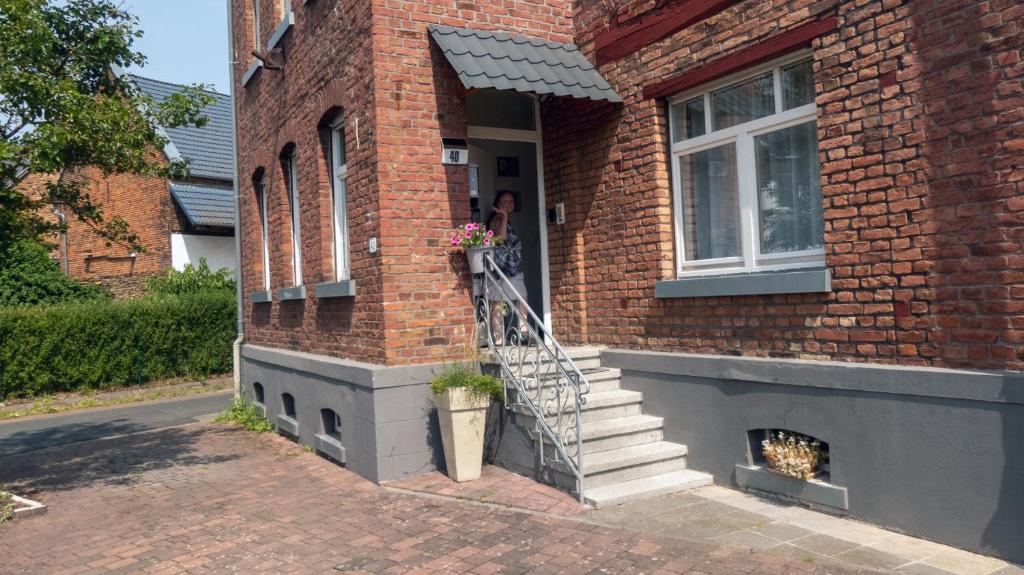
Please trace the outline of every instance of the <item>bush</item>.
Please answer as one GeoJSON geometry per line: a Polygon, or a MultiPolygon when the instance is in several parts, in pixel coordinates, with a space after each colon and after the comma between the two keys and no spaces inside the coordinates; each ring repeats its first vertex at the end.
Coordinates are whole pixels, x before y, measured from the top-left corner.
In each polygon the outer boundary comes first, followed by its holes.
{"type": "Polygon", "coordinates": [[[213,373],[229,372],[232,366],[231,346],[236,333],[236,307],[233,293],[207,292],[180,296],[153,296],[135,300],[93,301],[47,306],[0,309],[0,398],[32,396],[42,394],[129,385],[150,380],[181,376],[201,378],[213,373]]]}
{"type": "Polygon", "coordinates": [[[0,306],[17,306],[49,304],[88,300],[109,299],[109,294],[99,286],[87,285],[64,275],[57,263],[50,258],[46,246],[40,242],[28,240],[13,242],[0,242],[0,302],[0,306]]]}
{"type": "Polygon", "coordinates": [[[179,295],[212,291],[235,293],[236,284],[233,273],[225,267],[215,271],[211,271],[205,258],[201,257],[199,261],[199,266],[195,267],[191,264],[187,264],[183,270],[168,269],[165,276],[152,278],[148,283],[149,293],[156,294],[179,295]]]}
{"type": "Polygon", "coordinates": [[[468,365],[464,363],[452,363],[444,366],[439,374],[434,377],[431,382],[432,392],[436,395],[442,394],[446,389],[462,387],[468,388],[471,393],[482,396],[490,396],[492,400],[499,402],[503,400],[504,390],[502,382],[492,375],[480,374],[468,365]]]}

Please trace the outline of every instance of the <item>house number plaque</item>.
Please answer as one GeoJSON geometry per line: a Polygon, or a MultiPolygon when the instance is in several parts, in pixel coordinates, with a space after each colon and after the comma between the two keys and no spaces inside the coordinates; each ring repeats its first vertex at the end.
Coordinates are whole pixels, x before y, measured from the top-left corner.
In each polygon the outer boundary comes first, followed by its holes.
{"type": "Polygon", "coordinates": [[[447,165],[464,165],[468,164],[468,143],[465,139],[457,138],[442,138],[442,164],[447,165]]]}

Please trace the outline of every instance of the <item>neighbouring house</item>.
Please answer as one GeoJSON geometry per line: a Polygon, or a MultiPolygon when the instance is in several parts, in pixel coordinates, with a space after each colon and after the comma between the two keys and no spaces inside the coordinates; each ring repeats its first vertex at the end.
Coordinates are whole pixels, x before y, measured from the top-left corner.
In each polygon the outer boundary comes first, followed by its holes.
{"type": "Polygon", "coordinates": [[[1024,562],[1024,187],[1024,103],[1021,31],[1024,9],[1018,2],[704,1],[498,0],[486,3],[361,0],[231,0],[245,328],[240,373],[246,393],[281,430],[378,482],[443,466],[428,381],[440,366],[476,347],[474,297],[481,283],[449,246],[449,229],[484,218],[497,191],[512,191],[517,201],[511,219],[522,239],[526,296],[539,321],[520,355],[573,372],[519,377],[508,368],[508,346],[491,346],[511,394],[494,449],[494,463],[557,484],[598,506],[708,483],[772,492],[926,538],[1024,562]],[[761,440],[780,429],[819,439],[829,458],[815,480],[802,481],[767,471],[761,440]],[[563,386],[546,431],[527,396],[550,375],[563,386]],[[579,428],[563,429],[556,421],[583,397],[579,428]],[[576,361],[547,358],[538,340],[560,343],[576,361]],[[570,379],[588,380],[578,394],[570,379]]]}
{"type": "MultiPolygon", "coordinates": [[[[231,104],[229,95],[209,92],[217,100],[202,111],[209,121],[201,127],[160,128],[169,140],[164,150],[152,150],[152,162],[181,158],[188,160],[189,176],[180,180],[168,181],[157,177],[132,174],[103,175],[100,169],[89,168],[63,177],[85,180],[90,196],[102,207],[105,218],[122,217],[139,237],[147,251],[138,254],[120,245],[108,246],[85,225],[68,213],[68,232],[55,240],[54,254],[63,269],[71,276],[85,280],[102,282],[117,293],[134,293],[144,285],[146,279],[171,267],[181,270],[187,264],[198,264],[200,256],[205,258],[212,269],[226,268],[235,271],[233,166],[231,104]]],[[[182,89],[180,85],[129,74],[129,79],[145,94],[158,101],[182,89]]],[[[45,174],[28,174],[19,186],[31,191],[56,176],[45,174]]],[[[53,211],[56,218],[62,212],[58,206],[53,211]]]]}

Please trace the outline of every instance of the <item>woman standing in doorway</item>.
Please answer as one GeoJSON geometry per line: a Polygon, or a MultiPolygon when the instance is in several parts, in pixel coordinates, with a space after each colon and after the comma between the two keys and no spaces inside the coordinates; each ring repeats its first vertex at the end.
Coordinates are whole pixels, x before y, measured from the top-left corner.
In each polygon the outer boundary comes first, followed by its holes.
{"type": "MultiPolygon", "coordinates": [[[[501,240],[495,251],[494,256],[496,265],[509,280],[519,297],[514,294],[507,294],[516,299],[521,323],[519,327],[519,337],[522,342],[527,335],[526,289],[524,275],[522,269],[522,243],[515,231],[509,218],[509,214],[514,211],[516,203],[514,194],[509,191],[499,191],[495,197],[487,223],[487,228],[494,232],[494,237],[501,240]]],[[[492,301],[491,312],[491,327],[498,335],[495,340],[498,345],[502,344],[504,329],[501,306],[492,301]]]]}

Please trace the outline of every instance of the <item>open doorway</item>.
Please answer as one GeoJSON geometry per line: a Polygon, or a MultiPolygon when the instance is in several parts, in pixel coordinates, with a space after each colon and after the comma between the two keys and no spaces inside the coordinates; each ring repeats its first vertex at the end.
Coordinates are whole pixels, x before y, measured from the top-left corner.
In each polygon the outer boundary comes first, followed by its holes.
{"type": "Polygon", "coordinates": [[[509,141],[485,139],[470,139],[469,159],[471,172],[475,170],[477,206],[473,211],[474,220],[487,224],[494,200],[499,193],[510,192],[516,198],[515,209],[508,218],[522,241],[524,282],[527,289],[526,297],[531,308],[541,317],[544,311],[543,303],[542,262],[545,258],[542,252],[539,196],[537,185],[536,144],[529,142],[509,141]]]}
{"type": "Polygon", "coordinates": [[[512,192],[516,201],[510,220],[522,242],[523,270],[528,305],[550,330],[550,311],[546,216],[544,201],[542,155],[539,120],[536,99],[533,95],[505,91],[483,90],[470,95],[467,99],[471,201],[473,220],[487,224],[495,197],[501,192],[512,192]]]}

